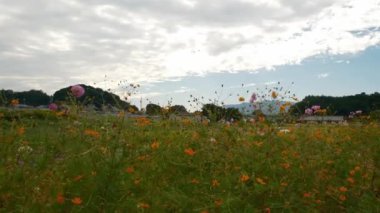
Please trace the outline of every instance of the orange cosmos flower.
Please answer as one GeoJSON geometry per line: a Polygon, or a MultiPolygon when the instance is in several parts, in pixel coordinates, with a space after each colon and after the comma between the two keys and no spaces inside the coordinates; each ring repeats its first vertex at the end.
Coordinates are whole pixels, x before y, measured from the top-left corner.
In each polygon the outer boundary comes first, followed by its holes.
{"type": "Polygon", "coordinates": [[[138,202],[138,206],[137,204],[138,208],[146,209],[150,208],[150,205],[146,203],[142,202],[140,202],[139,204],[138,202]]]}
{"type": "Polygon", "coordinates": [[[285,169],[289,169],[290,168],[290,164],[288,163],[282,163],[281,166],[285,169]]]}
{"type": "Polygon", "coordinates": [[[88,129],[87,128],[84,132],[85,135],[90,136],[95,138],[99,138],[100,137],[100,133],[94,130],[88,129]]]}
{"type": "Polygon", "coordinates": [[[75,205],[81,205],[82,203],[82,199],[79,197],[75,197],[70,201],[75,205]]]}
{"type": "Polygon", "coordinates": [[[352,178],[351,177],[347,178],[347,181],[352,184],[356,183],[354,182],[356,181],[352,178]]]}
{"type": "Polygon", "coordinates": [[[192,149],[190,148],[186,149],[185,149],[184,153],[190,156],[196,155],[195,154],[196,152],[192,149]]]}
{"type": "Polygon", "coordinates": [[[351,175],[349,176],[354,176],[356,172],[355,170],[350,170],[349,174],[351,175]]]}
{"type": "Polygon", "coordinates": [[[223,200],[221,199],[216,199],[214,202],[214,203],[216,207],[220,207],[223,203],[223,200]]]}
{"type": "Polygon", "coordinates": [[[308,198],[310,198],[312,194],[309,192],[307,192],[303,194],[303,197],[308,198]]]}
{"type": "Polygon", "coordinates": [[[340,188],[339,186],[339,191],[342,192],[347,192],[348,190],[346,187],[342,186],[340,188]]]}
{"type": "Polygon", "coordinates": [[[151,120],[147,119],[149,118],[142,117],[140,118],[138,118],[136,119],[137,125],[143,127],[143,126],[147,126],[151,124],[151,120]]]}
{"type": "Polygon", "coordinates": [[[151,144],[151,148],[154,150],[158,149],[159,147],[159,142],[155,141],[151,144]]]}
{"type": "Polygon", "coordinates": [[[64,204],[65,200],[64,195],[63,197],[62,193],[58,193],[56,200],[57,203],[60,204],[64,204]]]}
{"type": "Polygon", "coordinates": [[[141,183],[141,179],[137,178],[139,179],[135,179],[134,182],[135,185],[139,185],[141,183]]]}
{"type": "Polygon", "coordinates": [[[135,171],[133,167],[127,167],[125,170],[126,172],[130,174],[134,172],[135,171]]]}
{"type": "Polygon", "coordinates": [[[339,198],[339,200],[344,201],[348,198],[344,195],[340,195],[339,198]]]}
{"type": "Polygon", "coordinates": [[[191,180],[192,185],[193,184],[199,184],[199,180],[198,180],[194,178],[191,180]]]}
{"type": "Polygon", "coordinates": [[[20,127],[19,129],[18,127],[17,134],[21,136],[22,135],[25,133],[25,128],[24,127],[20,127]]]}
{"type": "Polygon", "coordinates": [[[79,175],[75,177],[72,179],[75,181],[80,181],[84,176],[83,175],[79,175]]]}
{"type": "Polygon", "coordinates": [[[212,181],[212,185],[213,187],[217,187],[221,185],[220,184],[218,180],[214,179],[212,181]]]}
{"type": "Polygon", "coordinates": [[[240,176],[240,181],[242,182],[246,182],[251,178],[247,175],[244,174],[240,176]]]}

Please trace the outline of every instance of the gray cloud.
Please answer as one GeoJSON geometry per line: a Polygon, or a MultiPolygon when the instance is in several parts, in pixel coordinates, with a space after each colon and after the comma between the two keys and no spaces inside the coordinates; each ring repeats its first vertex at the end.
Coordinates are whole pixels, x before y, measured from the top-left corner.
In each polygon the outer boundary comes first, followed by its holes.
{"type": "Polygon", "coordinates": [[[107,1],[93,0],[86,1],[72,0],[59,0],[55,1],[39,0],[30,1],[26,0],[3,0],[0,5],[0,85],[5,88],[22,89],[32,88],[43,89],[49,93],[69,84],[99,82],[103,80],[105,74],[117,80],[128,80],[138,82],[147,82],[227,70],[246,70],[250,71],[260,68],[292,63],[322,52],[342,53],[359,51],[380,41],[379,31],[370,29],[378,29],[380,7],[375,0],[368,0],[365,10],[355,10],[362,4],[357,0],[323,0],[319,1],[283,0],[258,1],[240,0],[210,0],[206,1],[194,0],[111,0],[107,1]],[[342,12],[355,13],[350,19],[357,21],[349,26],[344,24],[342,12]],[[299,43],[303,44],[303,49],[297,49],[299,43]],[[336,23],[343,23],[335,30],[336,23]],[[364,11],[366,16],[358,13],[364,11]]]}

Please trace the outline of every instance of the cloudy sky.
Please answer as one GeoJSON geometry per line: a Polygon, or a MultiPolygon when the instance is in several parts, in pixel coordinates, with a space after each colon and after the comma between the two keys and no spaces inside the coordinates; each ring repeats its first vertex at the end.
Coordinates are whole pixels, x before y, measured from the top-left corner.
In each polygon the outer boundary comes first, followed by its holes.
{"type": "Polygon", "coordinates": [[[379,69],[380,53],[380,0],[180,0],[89,0],[85,1],[73,0],[0,0],[0,88],[18,90],[41,89],[50,94],[63,87],[79,83],[94,85],[106,89],[110,88],[121,95],[126,91],[118,87],[118,82],[140,83],[142,87],[134,99],[142,98],[163,104],[172,96],[173,102],[184,103],[190,94],[209,97],[224,84],[225,93],[238,93],[242,90],[264,87],[278,81],[288,86],[301,98],[308,94],[342,95],[355,93],[380,91],[380,87],[375,78],[380,79],[379,69]],[[238,88],[243,83],[245,88],[238,88]]]}

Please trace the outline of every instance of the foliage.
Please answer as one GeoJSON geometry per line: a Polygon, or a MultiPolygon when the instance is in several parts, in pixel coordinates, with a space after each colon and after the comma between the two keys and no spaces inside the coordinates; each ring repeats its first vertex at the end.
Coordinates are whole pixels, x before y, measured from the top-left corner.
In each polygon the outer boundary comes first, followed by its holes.
{"type": "Polygon", "coordinates": [[[222,119],[229,120],[233,119],[235,120],[239,120],[243,117],[241,113],[240,113],[238,109],[230,108],[226,109],[220,106],[218,106],[214,104],[204,104],[202,108],[202,115],[207,117],[211,121],[218,121],[222,119]]]}
{"type": "Polygon", "coordinates": [[[186,109],[183,105],[174,105],[169,107],[169,111],[170,113],[179,114],[186,114],[188,113],[186,109]]]}
{"type": "Polygon", "coordinates": [[[10,121],[17,121],[21,119],[22,118],[26,118],[36,120],[49,120],[56,121],[58,117],[57,116],[53,111],[47,110],[34,110],[30,109],[26,110],[16,110],[4,108],[0,110],[0,114],[3,120],[4,119],[10,121]]]}
{"type": "Polygon", "coordinates": [[[370,114],[370,117],[371,119],[376,121],[380,121],[380,110],[375,110],[374,112],[373,110],[370,114]]]}
{"type": "Polygon", "coordinates": [[[151,115],[157,115],[161,114],[161,107],[158,105],[150,103],[151,104],[147,104],[146,109],[146,114],[151,115]]]}
{"type": "Polygon", "coordinates": [[[19,101],[21,105],[22,104],[33,106],[45,105],[49,104],[50,100],[51,99],[49,95],[40,90],[32,90],[19,92],[15,92],[11,90],[0,90],[0,105],[5,105],[9,104],[9,100],[16,99],[20,100],[19,101]]]}
{"type": "Polygon", "coordinates": [[[212,121],[214,122],[217,121],[221,120],[224,116],[225,109],[223,107],[215,105],[216,104],[204,104],[202,108],[202,115],[206,117],[212,121]]]}
{"type": "MultiPolygon", "coordinates": [[[[80,102],[84,104],[91,104],[98,108],[99,109],[103,108],[105,106],[111,106],[119,108],[128,110],[131,106],[131,104],[125,101],[121,100],[119,96],[104,90],[100,88],[95,88],[91,86],[84,85],[80,85],[85,88],[85,94],[77,100],[80,102]]],[[[68,101],[69,98],[71,93],[70,91],[70,87],[66,87],[55,92],[53,96],[53,100],[56,102],[64,101],[68,101]]],[[[132,108],[137,109],[137,106],[132,108]]]]}
{"type": "Polygon", "coordinates": [[[75,118],[58,116],[55,122],[48,119],[37,119],[21,114],[17,120],[4,120],[4,112],[0,112],[0,212],[203,212],[379,212],[380,169],[379,160],[380,127],[376,122],[364,125],[356,123],[348,126],[328,125],[302,125],[268,126],[267,122],[245,123],[240,121],[230,125],[219,123],[211,125],[186,119],[175,122],[168,120],[152,120],[148,118],[127,119],[123,116],[98,116],[91,114],[81,114],[75,118]]]}
{"type": "Polygon", "coordinates": [[[302,101],[292,106],[290,111],[294,114],[303,114],[306,108],[308,108],[314,105],[320,105],[322,109],[327,109],[327,114],[332,115],[341,115],[346,116],[350,114],[350,112],[354,112],[358,110],[363,111],[363,114],[368,114],[374,110],[380,109],[380,93],[375,93],[370,95],[364,94],[366,93],[357,94],[357,95],[339,97],[323,96],[309,96],[305,97],[302,101]]]}

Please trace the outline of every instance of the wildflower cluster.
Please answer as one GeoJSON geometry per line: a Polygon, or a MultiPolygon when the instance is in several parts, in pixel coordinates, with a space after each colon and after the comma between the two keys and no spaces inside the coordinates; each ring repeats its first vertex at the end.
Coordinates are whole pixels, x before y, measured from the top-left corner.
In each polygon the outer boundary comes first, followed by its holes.
{"type": "Polygon", "coordinates": [[[327,110],[326,109],[322,109],[319,105],[314,105],[310,108],[305,109],[305,115],[310,115],[308,116],[315,115],[325,115],[327,114],[327,110]]]}

